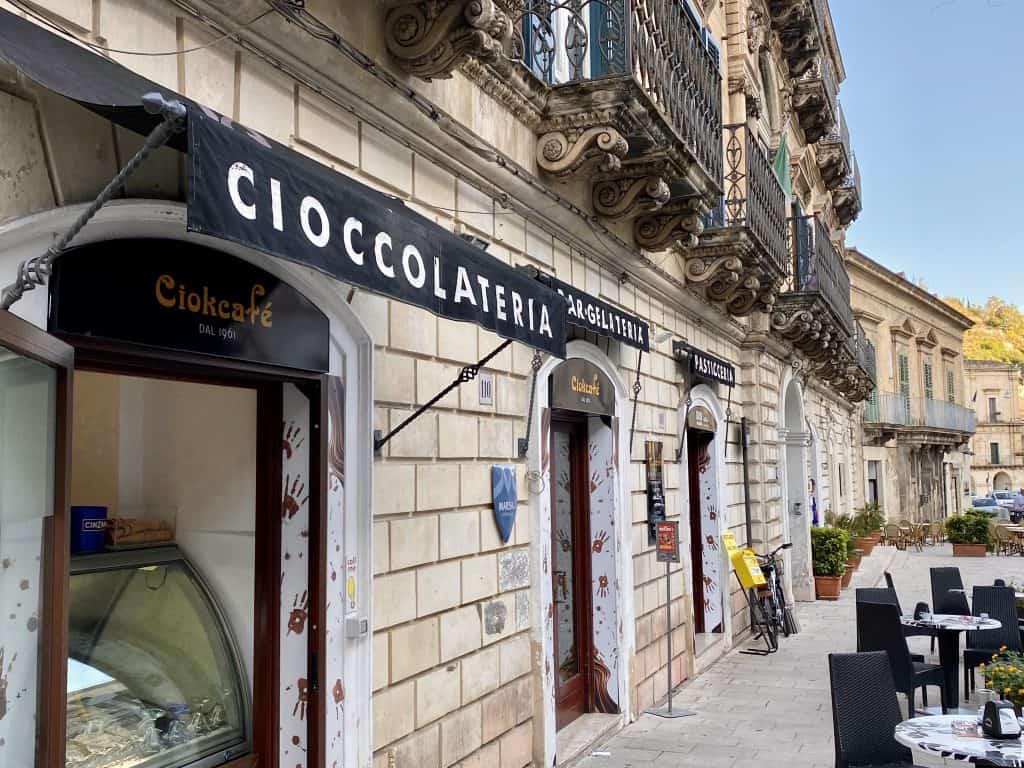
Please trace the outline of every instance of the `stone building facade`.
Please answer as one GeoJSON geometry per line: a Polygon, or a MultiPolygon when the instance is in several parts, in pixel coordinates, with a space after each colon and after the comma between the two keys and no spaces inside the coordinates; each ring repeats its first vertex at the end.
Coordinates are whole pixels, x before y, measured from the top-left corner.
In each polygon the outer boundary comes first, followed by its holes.
{"type": "Polygon", "coordinates": [[[970,492],[974,495],[986,495],[996,490],[1018,490],[1024,486],[1024,439],[1021,426],[1024,415],[1021,410],[1021,398],[1024,381],[1020,366],[998,362],[966,359],[964,363],[965,396],[970,398],[978,415],[977,430],[970,441],[970,492]]]}
{"type": "MultiPolygon", "coordinates": [[[[185,223],[199,180],[178,146],[151,155],[71,244],[172,240],[184,252],[204,246],[277,277],[307,297],[330,321],[330,375],[344,384],[338,413],[281,409],[307,430],[336,435],[344,472],[323,468],[325,530],[302,530],[324,549],[325,570],[283,575],[325,598],[323,654],[310,654],[327,684],[306,690],[273,671],[252,689],[254,749],[269,765],[393,766],[557,765],[571,758],[567,743],[580,746],[663,699],[748,635],[746,610],[720,537],[731,531],[738,542],[764,552],[792,540],[786,582],[797,599],[813,599],[809,529],[829,512],[847,513],[864,503],[860,404],[875,386],[869,339],[881,344],[883,319],[865,333],[853,312],[843,252],[844,230],[860,211],[860,177],[837,95],[845,73],[826,1],[810,0],[329,2],[43,0],[0,7],[203,106],[210,119],[388,197],[377,205],[420,214],[433,238],[451,232],[502,264],[557,278],[583,315],[619,313],[650,328],[639,347],[593,317],[571,326],[568,360],[605,388],[602,412],[587,417],[555,403],[562,362],[478,325],[457,321],[323,275],[237,241],[189,230],[185,223]],[[666,519],[680,522],[680,563],[658,563],[649,527],[648,458],[660,446],[666,519]],[[503,539],[493,512],[496,472],[511,466],[515,478],[515,524],[503,539]],[[708,377],[692,361],[706,355],[733,373],[708,377]]],[[[141,144],[127,116],[67,88],[33,79],[30,50],[0,49],[0,283],[14,278],[19,263],[45,252],[141,144]]],[[[284,611],[280,668],[307,663],[289,630],[304,631],[302,587],[267,598],[284,611]]],[[[79,449],[105,433],[76,416],[70,505],[123,506],[120,482],[75,498],[79,449]]],[[[61,333],[90,374],[136,371],[114,350],[99,362],[83,339],[61,333]]],[[[930,314],[921,345],[958,351],[960,319],[930,314]]],[[[75,408],[87,413],[129,413],[123,381],[116,400],[75,385],[75,408]]],[[[54,328],[46,289],[28,293],[11,309],[38,329],[54,328]]],[[[248,219],[249,198],[239,192],[264,182],[234,165],[234,210],[248,219]]],[[[238,601],[229,578],[209,578],[230,619],[238,601]]],[[[288,517],[309,502],[280,476],[288,517]]],[[[240,639],[264,631],[238,610],[240,639]]],[[[189,357],[173,376],[203,377],[189,357]]]]}
{"type": "Polygon", "coordinates": [[[847,249],[847,265],[851,278],[853,311],[876,350],[877,388],[863,408],[865,498],[880,504],[889,520],[937,520],[965,509],[970,463],[966,450],[976,425],[970,394],[964,387],[963,335],[973,322],[933,295],[855,249],[847,249]]]}

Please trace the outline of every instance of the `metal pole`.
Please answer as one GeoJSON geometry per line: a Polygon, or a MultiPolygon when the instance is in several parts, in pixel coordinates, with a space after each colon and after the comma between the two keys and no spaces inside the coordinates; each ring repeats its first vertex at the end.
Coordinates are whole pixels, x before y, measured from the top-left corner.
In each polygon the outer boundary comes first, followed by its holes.
{"type": "Polygon", "coordinates": [[[740,431],[744,495],[747,547],[751,546],[752,538],[752,518],[750,494],[748,453],[748,429],[746,417],[741,417],[740,424],[740,431]]]}
{"type": "Polygon", "coordinates": [[[672,712],[672,663],[673,658],[672,647],[671,601],[671,562],[666,562],[666,595],[667,599],[666,610],[667,634],[668,658],[668,689],[667,710],[670,715],[672,712]]]}

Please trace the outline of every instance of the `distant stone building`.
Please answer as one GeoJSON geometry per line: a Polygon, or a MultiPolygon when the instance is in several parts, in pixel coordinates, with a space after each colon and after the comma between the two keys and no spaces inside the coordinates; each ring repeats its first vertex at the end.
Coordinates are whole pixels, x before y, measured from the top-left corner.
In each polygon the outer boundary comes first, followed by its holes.
{"type": "Polygon", "coordinates": [[[968,477],[967,444],[975,429],[975,416],[963,387],[963,338],[972,321],[936,297],[853,248],[846,251],[851,283],[853,312],[876,349],[878,387],[863,406],[864,470],[866,500],[880,503],[889,520],[935,520],[963,509],[968,477]]]}
{"type": "Polygon", "coordinates": [[[978,418],[977,433],[971,438],[971,494],[985,495],[995,490],[1018,490],[1024,487],[1024,402],[1024,374],[1020,365],[969,359],[964,363],[965,395],[974,403],[978,418]]]}

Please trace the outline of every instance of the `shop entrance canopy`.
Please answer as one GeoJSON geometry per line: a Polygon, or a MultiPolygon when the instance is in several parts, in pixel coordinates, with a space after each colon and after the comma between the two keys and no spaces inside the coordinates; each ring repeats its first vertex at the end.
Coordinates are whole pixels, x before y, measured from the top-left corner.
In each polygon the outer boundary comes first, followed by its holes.
{"type": "Polygon", "coordinates": [[[188,154],[187,229],[233,242],[312,268],[337,279],[456,320],[473,322],[507,339],[518,341],[561,358],[565,356],[566,302],[557,292],[484,252],[403,205],[401,201],[366,186],[136,74],[118,64],[7,11],[0,11],[0,57],[41,85],[79,103],[116,124],[150,137],[170,117],[146,111],[142,97],[158,92],[184,105],[186,116],[180,130],[166,138],[166,144],[188,154]]]}

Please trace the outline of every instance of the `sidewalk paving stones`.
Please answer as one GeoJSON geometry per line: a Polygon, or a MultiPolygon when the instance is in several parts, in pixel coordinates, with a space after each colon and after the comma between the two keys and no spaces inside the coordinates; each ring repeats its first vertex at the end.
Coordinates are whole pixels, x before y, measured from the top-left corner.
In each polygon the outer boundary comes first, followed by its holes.
{"type": "MultiPolygon", "coordinates": [[[[920,601],[931,603],[929,568],[952,565],[959,566],[968,594],[974,585],[991,584],[996,577],[1024,585],[1024,557],[953,558],[950,545],[936,545],[921,552],[899,551],[892,547],[878,547],[865,560],[838,602],[798,603],[797,614],[802,630],[796,637],[780,638],[780,651],[766,658],[738,653],[752,643],[743,643],[695,679],[683,683],[674,694],[673,707],[695,711],[695,716],[667,720],[645,714],[593,751],[609,752],[607,756],[586,755],[576,764],[582,768],[830,768],[834,765],[833,730],[826,654],[855,651],[855,616],[854,587],[884,586],[883,571],[890,570],[905,611],[920,601]]],[[[910,638],[912,651],[929,654],[929,638],[910,638]]]]}

